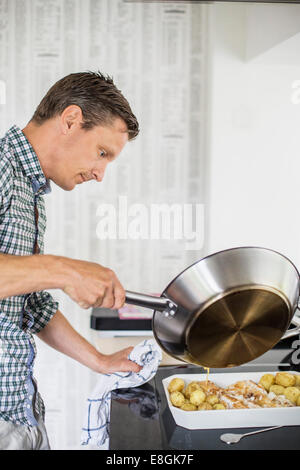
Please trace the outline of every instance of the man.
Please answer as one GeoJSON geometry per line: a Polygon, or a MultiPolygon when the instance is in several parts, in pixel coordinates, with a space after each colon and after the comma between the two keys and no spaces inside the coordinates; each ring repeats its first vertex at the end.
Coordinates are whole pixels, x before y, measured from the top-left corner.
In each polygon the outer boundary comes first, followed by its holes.
{"type": "Polygon", "coordinates": [[[0,449],[48,449],[49,445],[44,425],[44,406],[32,374],[36,350],[33,333],[57,350],[75,359],[96,372],[108,373],[116,371],[139,371],[140,367],[127,358],[132,348],[128,348],[111,355],[103,355],[75,331],[58,309],[58,305],[44,289],[61,289],[83,308],[96,307],[119,308],[124,304],[125,292],[114,272],[98,264],[76,260],[59,256],[43,255],[43,238],[46,222],[43,196],[50,191],[50,180],[68,192],[77,185],[91,180],[102,181],[107,165],[119,155],[126,143],[138,134],[138,123],[126,100],[110,78],[98,73],[87,72],[72,74],[60,80],[50,89],[37,108],[30,122],[22,131],[14,125],[0,142],[0,300],[0,377],[0,449]]]}

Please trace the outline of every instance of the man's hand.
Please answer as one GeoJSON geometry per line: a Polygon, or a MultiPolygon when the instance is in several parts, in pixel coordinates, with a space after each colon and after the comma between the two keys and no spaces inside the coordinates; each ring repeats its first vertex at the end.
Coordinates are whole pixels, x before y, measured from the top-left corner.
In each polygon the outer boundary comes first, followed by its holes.
{"type": "Polygon", "coordinates": [[[0,252],[0,299],[12,296],[41,291],[45,289],[61,289],[83,308],[96,307],[112,308],[117,309],[121,308],[125,301],[125,291],[122,286],[115,273],[111,270],[96,263],[88,262],[59,256],[47,255],[35,255],[25,256],[2,254],[0,252]]]}
{"type": "Polygon", "coordinates": [[[121,308],[125,301],[125,291],[115,273],[111,270],[100,265],[101,264],[66,258],[62,258],[63,262],[67,269],[66,270],[67,275],[61,289],[83,308],[98,307],[116,309],[121,308]]]}
{"type": "Polygon", "coordinates": [[[129,347],[119,351],[113,354],[109,355],[105,355],[101,357],[101,361],[100,368],[99,372],[107,374],[117,372],[139,372],[142,368],[142,367],[128,359],[128,356],[133,349],[133,347],[129,347]]]}

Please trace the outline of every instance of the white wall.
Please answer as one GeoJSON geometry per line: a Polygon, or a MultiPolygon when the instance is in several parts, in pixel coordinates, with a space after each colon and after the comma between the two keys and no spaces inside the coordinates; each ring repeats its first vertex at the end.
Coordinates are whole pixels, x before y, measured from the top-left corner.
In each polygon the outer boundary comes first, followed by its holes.
{"type": "MultiPolygon", "coordinates": [[[[211,110],[209,196],[209,252],[241,245],[258,245],[275,249],[287,255],[300,267],[300,220],[299,216],[300,198],[299,176],[300,172],[300,104],[293,104],[291,99],[293,82],[300,79],[300,62],[299,58],[300,34],[294,36],[251,60],[245,60],[247,45],[246,41],[251,35],[247,34],[247,6],[239,4],[217,4],[212,12],[211,20],[212,68],[211,95],[211,110]]],[[[272,12],[276,5],[268,5],[270,13],[269,18],[268,35],[272,24],[272,12]]]]}

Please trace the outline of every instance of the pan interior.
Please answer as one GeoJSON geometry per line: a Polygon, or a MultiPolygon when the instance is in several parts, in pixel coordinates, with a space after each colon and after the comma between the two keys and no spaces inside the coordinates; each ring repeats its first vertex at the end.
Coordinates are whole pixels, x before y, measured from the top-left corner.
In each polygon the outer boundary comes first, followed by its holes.
{"type": "Polygon", "coordinates": [[[187,355],[191,362],[207,367],[216,368],[231,367],[246,363],[258,357],[273,347],[280,339],[288,324],[290,316],[290,310],[289,305],[281,295],[267,289],[260,288],[247,288],[229,293],[216,301],[202,311],[191,326],[187,336],[187,355]]]}

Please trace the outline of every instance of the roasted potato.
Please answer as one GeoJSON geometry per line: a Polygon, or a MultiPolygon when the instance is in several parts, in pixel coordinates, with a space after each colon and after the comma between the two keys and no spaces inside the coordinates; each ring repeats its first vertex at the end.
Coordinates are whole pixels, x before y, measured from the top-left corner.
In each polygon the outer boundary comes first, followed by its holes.
{"type": "Polygon", "coordinates": [[[269,391],[272,392],[277,395],[284,395],[285,387],[281,386],[282,385],[277,385],[275,384],[270,387],[269,391]]]}
{"type": "Polygon", "coordinates": [[[211,404],[206,401],[207,402],[204,402],[198,406],[198,410],[212,410],[213,408],[211,404]]]}
{"type": "Polygon", "coordinates": [[[182,392],[185,386],[185,383],[183,379],[179,378],[175,378],[173,379],[172,379],[168,386],[168,391],[171,393],[177,391],[182,392]]]}
{"type": "Polygon", "coordinates": [[[206,396],[202,389],[198,389],[194,391],[193,391],[190,396],[190,402],[195,405],[198,406],[205,401],[206,397],[206,396]]]}
{"type": "Polygon", "coordinates": [[[219,400],[217,396],[218,395],[213,394],[211,395],[210,395],[206,398],[206,402],[210,404],[211,405],[213,405],[219,402],[219,400]]]}
{"type": "Polygon", "coordinates": [[[294,375],[295,379],[295,386],[300,386],[300,375],[294,375]]]}
{"type": "Polygon", "coordinates": [[[287,372],[277,372],[275,378],[275,384],[280,385],[284,387],[292,387],[295,385],[296,381],[296,380],[295,376],[287,372]]]}
{"type": "Polygon", "coordinates": [[[198,382],[194,381],[193,381],[189,383],[184,391],[184,395],[189,399],[192,392],[196,390],[202,390],[201,387],[198,382]]]}
{"type": "Polygon", "coordinates": [[[185,403],[179,408],[185,411],[195,411],[197,410],[197,406],[193,405],[195,404],[189,403],[185,403]]]}
{"type": "Polygon", "coordinates": [[[259,384],[263,386],[265,389],[265,390],[269,392],[271,386],[275,383],[275,379],[274,375],[270,374],[264,374],[261,378],[259,382],[259,384]]]}
{"type": "Polygon", "coordinates": [[[296,404],[299,396],[300,396],[300,392],[299,388],[295,387],[286,387],[284,393],[285,397],[289,400],[294,404],[296,404]]]}
{"type": "Polygon", "coordinates": [[[180,407],[184,405],[185,403],[185,399],[184,395],[180,392],[179,391],[175,391],[170,394],[170,400],[172,404],[176,407],[180,407]]]}
{"type": "Polygon", "coordinates": [[[216,410],[224,410],[226,409],[225,405],[221,403],[216,403],[218,404],[213,405],[213,409],[216,410]]]}
{"type": "MultiPolygon", "coordinates": [[[[222,398],[221,387],[215,386],[210,382],[210,387],[205,388],[205,382],[192,381],[185,386],[185,382],[182,378],[175,377],[170,382],[168,386],[169,396],[172,405],[185,411],[208,410],[223,410],[228,409],[228,404],[222,398]]],[[[262,407],[283,406],[300,406],[300,374],[285,372],[273,373],[275,374],[267,373],[262,375],[259,381],[260,389],[261,393],[263,388],[268,393],[270,392],[271,401],[262,397],[260,402],[256,396],[255,404],[262,407]],[[273,394],[273,401],[271,393],[277,395],[281,395],[282,399],[276,400],[273,394]],[[286,398],[285,402],[283,397],[286,398]]],[[[245,408],[251,408],[251,402],[248,407],[249,394],[253,388],[245,380],[244,389],[239,392],[245,397],[245,408]]],[[[235,384],[238,390],[243,385],[243,381],[235,384]]]]}

